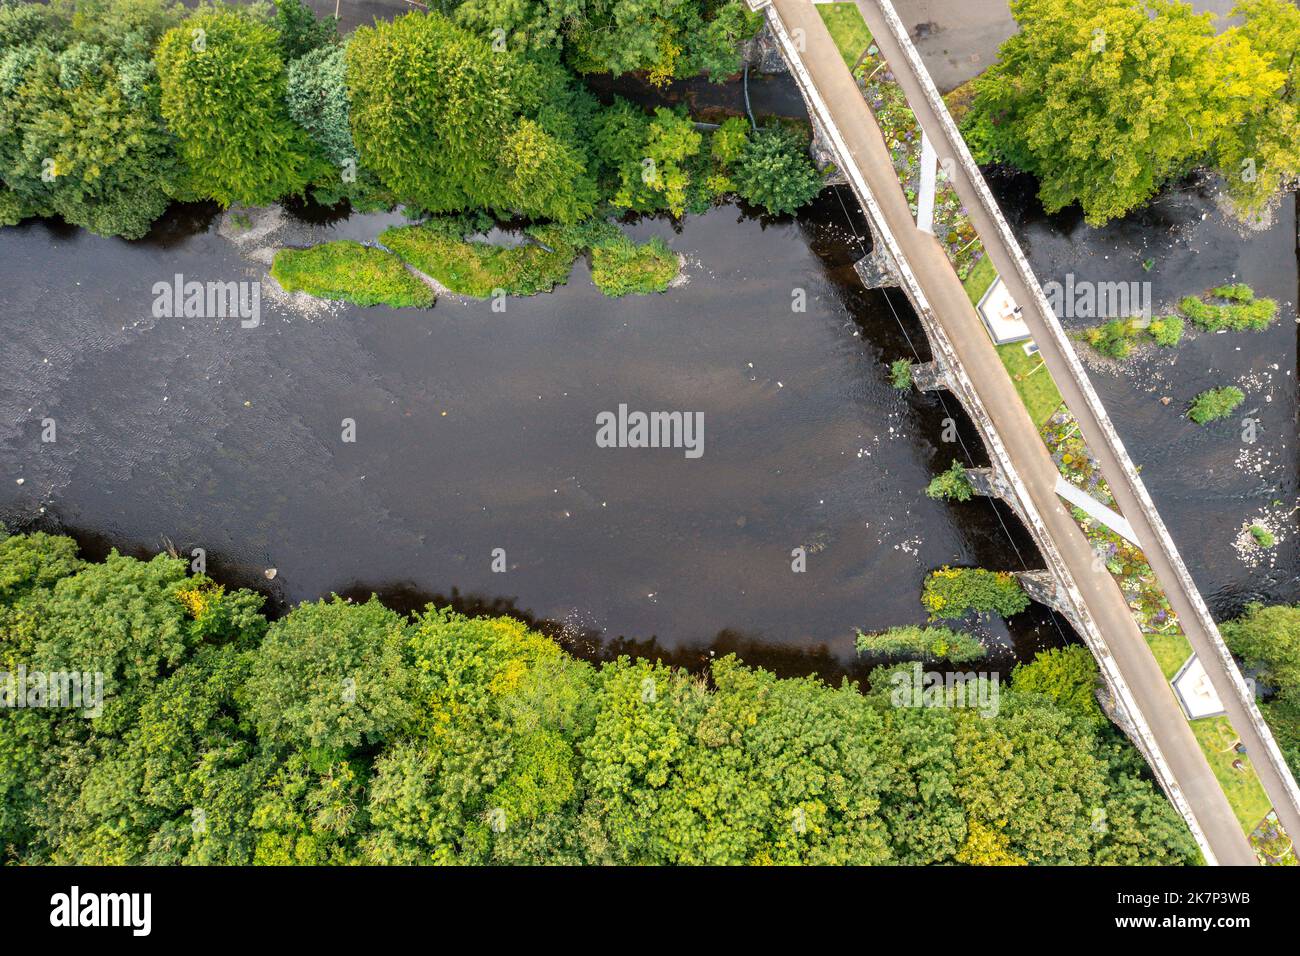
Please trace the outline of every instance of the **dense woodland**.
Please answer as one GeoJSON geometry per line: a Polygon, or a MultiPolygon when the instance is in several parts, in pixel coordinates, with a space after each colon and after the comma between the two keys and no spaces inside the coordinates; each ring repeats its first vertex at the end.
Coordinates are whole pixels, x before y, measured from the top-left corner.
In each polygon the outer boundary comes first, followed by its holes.
{"type": "Polygon", "coordinates": [[[91,719],[71,709],[0,708],[0,835],[8,860],[32,863],[283,864],[368,863],[1182,863],[1198,859],[1192,839],[1133,749],[1101,714],[1093,698],[1096,670],[1083,648],[1050,652],[1017,669],[992,718],[954,706],[895,706],[889,668],[873,671],[869,688],[827,686],[815,678],[779,679],[727,656],[697,675],[639,659],[589,664],[511,618],[470,618],[432,607],[407,619],[373,600],[308,602],[269,623],[254,592],[225,589],[163,554],[147,562],[113,553],[103,563],[83,564],[71,539],[34,533],[0,541],[0,671],[101,671],[106,684],[102,714],[91,719]]]}
{"type": "Polygon", "coordinates": [[[640,1],[447,4],[445,12],[415,12],[338,37],[333,20],[320,21],[298,0],[186,9],[170,0],[56,0],[51,5],[0,0],[0,225],[51,214],[100,234],[139,238],[173,200],[260,205],[300,195],[331,204],[347,199],[360,209],[404,205],[412,212],[515,216],[570,225],[611,213],[700,211],[733,194],[775,213],[789,213],[815,195],[821,184],[807,157],[806,133],[778,125],[755,128],[738,118],[720,130],[701,132],[681,109],[648,112],[619,100],[605,107],[582,85],[582,73],[641,70],[653,84],[703,72],[720,81],[740,69],[739,46],[760,24],[738,0],[693,0],[650,11],[640,1]]]}

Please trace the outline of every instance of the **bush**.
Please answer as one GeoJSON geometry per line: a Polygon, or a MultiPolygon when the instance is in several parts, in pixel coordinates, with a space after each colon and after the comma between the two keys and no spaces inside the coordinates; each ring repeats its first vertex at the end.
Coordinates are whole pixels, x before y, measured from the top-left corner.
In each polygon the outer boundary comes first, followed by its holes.
{"type": "Polygon", "coordinates": [[[1253,290],[1245,284],[1237,283],[1214,288],[1208,294],[1208,302],[1203,298],[1189,296],[1182,299],[1178,309],[1199,327],[1208,331],[1229,330],[1261,330],[1268,327],[1278,316],[1278,305],[1275,300],[1267,298],[1256,298],[1253,290]]]}
{"type": "Polygon", "coordinates": [[[969,634],[942,627],[905,626],[890,629],[882,633],[868,634],[858,631],[855,640],[856,654],[898,659],[915,657],[929,660],[946,660],[956,663],[964,663],[985,657],[988,651],[977,638],[969,634]]]}
{"type": "Polygon", "coordinates": [[[1173,315],[1152,320],[1148,328],[1149,332],[1158,346],[1165,347],[1174,347],[1180,342],[1184,328],[1183,320],[1179,316],[1173,315]]]}
{"type": "Polygon", "coordinates": [[[890,364],[890,382],[892,386],[900,391],[909,389],[913,386],[912,363],[905,359],[898,359],[890,364]]]}
{"type": "Polygon", "coordinates": [[[997,572],[972,568],[952,568],[945,566],[927,576],[922,596],[922,603],[932,619],[959,619],[971,610],[982,613],[995,612],[1005,617],[1024,611],[1030,602],[1016,577],[1008,572],[997,572]]]}
{"type": "Polygon", "coordinates": [[[930,498],[940,500],[948,500],[967,501],[973,496],[973,489],[966,475],[965,467],[958,461],[953,460],[951,466],[945,471],[933,479],[926,488],[926,493],[930,498]]]}
{"type": "Polygon", "coordinates": [[[535,238],[549,249],[532,242],[513,247],[501,247],[482,242],[468,242],[451,238],[442,231],[421,226],[394,227],[381,234],[380,242],[415,267],[456,293],[485,299],[500,291],[510,295],[530,295],[547,291],[567,281],[577,251],[562,241],[560,231],[553,229],[534,229],[535,238]]]}
{"type": "Polygon", "coordinates": [[[1261,548],[1268,549],[1274,547],[1276,540],[1274,535],[1264,527],[1258,524],[1253,524],[1249,530],[1251,535],[1254,540],[1261,548]]]}
{"type": "Polygon", "coordinates": [[[1244,393],[1233,385],[1220,388],[1206,390],[1196,397],[1188,412],[1188,417],[1197,424],[1203,424],[1227,417],[1244,401],[1244,393]]]}
{"type": "Polygon", "coordinates": [[[606,296],[617,297],[631,293],[642,294],[664,291],[678,274],[680,262],[675,254],[658,236],[639,246],[621,235],[616,239],[602,243],[592,250],[592,280],[606,296]]]}
{"type": "Polygon", "coordinates": [[[792,213],[815,197],[823,185],[807,154],[807,142],[800,136],[781,126],[768,126],[750,136],[742,151],[733,178],[739,195],[748,202],[761,206],[773,215],[792,213]]]}
{"type": "Polygon", "coordinates": [[[1083,334],[1086,342],[1101,354],[1116,359],[1124,359],[1131,351],[1137,332],[1131,321],[1126,319],[1114,319],[1100,326],[1088,329],[1083,334]]]}
{"type": "Polygon", "coordinates": [[[363,306],[382,304],[395,308],[408,307],[428,307],[434,303],[434,295],[426,285],[406,270],[399,258],[382,250],[366,247],[348,239],[304,249],[281,249],[275,256],[271,274],[287,292],[301,291],[326,299],[346,301],[363,306]]]}

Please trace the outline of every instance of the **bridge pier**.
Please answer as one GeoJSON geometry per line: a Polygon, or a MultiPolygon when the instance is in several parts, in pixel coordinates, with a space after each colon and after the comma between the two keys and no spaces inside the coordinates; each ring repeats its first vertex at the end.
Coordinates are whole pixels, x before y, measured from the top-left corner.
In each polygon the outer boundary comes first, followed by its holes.
{"type": "Polygon", "coordinates": [[[882,243],[876,242],[873,234],[873,248],[869,254],[855,263],[854,268],[866,288],[871,289],[900,287],[901,283],[897,266],[893,259],[882,243]]]}
{"type": "Polygon", "coordinates": [[[955,383],[945,367],[935,361],[913,364],[911,368],[913,385],[920,391],[934,391],[943,390],[956,391],[955,383]]]}

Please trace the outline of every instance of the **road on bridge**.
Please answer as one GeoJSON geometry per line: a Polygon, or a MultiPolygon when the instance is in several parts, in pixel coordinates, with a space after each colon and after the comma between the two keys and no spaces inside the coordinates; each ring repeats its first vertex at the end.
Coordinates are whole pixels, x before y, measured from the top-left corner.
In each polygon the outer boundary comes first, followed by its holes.
{"type": "MultiPolygon", "coordinates": [[[[965,373],[992,419],[1015,468],[1086,603],[1167,764],[1219,864],[1255,865],[1254,855],[1173,694],[1137,626],[1120,589],[1110,574],[1095,567],[1092,547],[1056,495],[1057,470],[944,251],[934,236],[917,229],[878,125],[815,8],[809,0],[772,0],[772,6],[788,30],[804,32],[803,63],[829,110],[853,162],[861,172],[937,320],[947,334],[965,373]]],[[[895,45],[878,9],[868,2],[858,4],[870,29],[905,90],[932,142],[943,143],[941,126],[933,115],[925,115],[922,90],[910,88],[901,50],[895,45]]],[[[998,235],[989,222],[984,222],[972,185],[957,183],[957,189],[981,237],[998,235]]],[[[1026,317],[1054,376],[1058,375],[1047,337],[1026,308],[1026,317]]],[[[992,244],[993,263],[1005,278],[1014,277],[1009,254],[992,244]]],[[[1087,410],[1079,396],[1070,395],[1067,375],[1057,378],[1068,404],[1078,417],[1087,410]]],[[[1010,280],[1007,284],[1018,302],[1032,301],[1023,289],[1010,280]]],[[[1130,503],[1117,494],[1122,511],[1131,518],[1130,503]]]]}

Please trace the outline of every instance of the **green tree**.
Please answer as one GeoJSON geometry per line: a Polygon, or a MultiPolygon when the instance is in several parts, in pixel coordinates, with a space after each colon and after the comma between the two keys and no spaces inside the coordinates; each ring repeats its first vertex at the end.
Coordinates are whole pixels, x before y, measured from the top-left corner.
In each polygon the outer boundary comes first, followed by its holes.
{"type": "Polygon", "coordinates": [[[1000,49],[999,62],[977,81],[973,123],[981,117],[992,123],[995,154],[1040,177],[1040,198],[1049,213],[1078,201],[1088,222],[1099,225],[1148,201],[1164,183],[1182,174],[1210,153],[1225,132],[1238,124],[1279,88],[1278,73],[1236,35],[1217,40],[1211,14],[1196,14],[1190,4],[1151,0],[1013,0],[1012,10],[1022,29],[1000,49]]]}
{"type": "Polygon", "coordinates": [[[337,39],[337,21],[333,16],[318,20],[312,9],[300,0],[274,0],[275,12],[274,24],[280,38],[279,42],[282,58],[287,63],[329,44],[337,39]]]}
{"type": "Polygon", "coordinates": [[[1080,645],[1039,652],[1032,662],[1016,665],[1012,675],[1012,686],[1018,693],[1041,694],[1067,710],[1075,713],[1096,726],[1107,722],[1094,696],[1098,685],[1098,668],[1089,651],[1080,645]]]}
{"type": "Polygon", "coordinates": [[[797,134],[783,127],[773,125],[761,129],[750,137],[741,155],[734,177],[738,193],[748,202],[761,206],[773,215],[790,214],[813,199],[822,188],[822,182],[807,155],[807,143],[797,134]]]}
{"type": "Polygon", "coordinates": [[[1295,179],[1300,172],[1300,63],[1296,62],[1300,44],[1300,9],[1285,0],[1243,0],[1232,12],[1243,22],[1230,31],[1234,54],[1253,62],[1258,56],[1265,66],[1245,91],[1236,94],[1242,98],[1238,120],[1223,127],[1215,147],[1215,158],[1230,197],[1242,219],[1259,213],[1278,194],[1283,184],[1295,179]]]}
{"type": "Polygon", "coordinates": [[[317,748],[340,752],[381,741],[400,731],[412,718],[408,688],[410,676],[404,656],[404,622],[374,599],[359,605],[335,597],[331,600],[302,604],[271,627],[259,648],[246,689],[249,712],[263,741],[302,749],[317,748]]]}
{"type": "Polygon", "coordinates": [[[412,14],[357,30],[349,43],[347,55],[352,131],[364,168],[371,169],[387,189],[433,213],[483,208],[574,221],[594,206],[594,187],[585,171],[585,154],[564,128],[565,106],[581,100],[568,89],[568,79],[557,66],[508,49],[494,50],[491,42],[458,26],[440,14],[412,14]]]}
{"type": "Polygon", "coordinates": [[[103,0],[83,3],[68,22],[53,13],[23,23],[40,27],[25,46],[0,54],[0,167],[8,211],[0,212],[5,222],[14,222],[25,215],[56,215],[99,234],[139,238],[166,208],[176,171],[175,152],[158,116],[158,86],[149,57],[160,33],[180,19],[175,7],[160,0],[103,0]]]}
{"type": "Polygon", "coordinates": [[[214,199],[226,206],[234,203],[265,204],[288,195],[300,194],[319,170],[309,138],[291,119],[285,102],[286,76],[279,45],[281,37],[273,27],[234,7],[202,7],[181,25],[165,33],[154,57],[162,89],[161,111],[171,132],[177,137],[180,154],[188,169],[183,190],[193,196],[214,199]]]}

